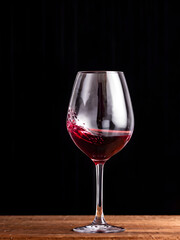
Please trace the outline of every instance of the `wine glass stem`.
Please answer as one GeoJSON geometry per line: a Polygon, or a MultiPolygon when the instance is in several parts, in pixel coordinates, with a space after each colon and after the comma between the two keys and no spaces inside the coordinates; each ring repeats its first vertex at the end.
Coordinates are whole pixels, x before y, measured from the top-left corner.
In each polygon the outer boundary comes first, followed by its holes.
{"type": "Polygon", "coordinates": [[[103,174],[104,164],[97,164],[96,167],[96,214],[94,219],[93,224],[98,224],[96,225],[102,224],[106,224],[106,222],[104,218],[103,207],[103,174]]]}

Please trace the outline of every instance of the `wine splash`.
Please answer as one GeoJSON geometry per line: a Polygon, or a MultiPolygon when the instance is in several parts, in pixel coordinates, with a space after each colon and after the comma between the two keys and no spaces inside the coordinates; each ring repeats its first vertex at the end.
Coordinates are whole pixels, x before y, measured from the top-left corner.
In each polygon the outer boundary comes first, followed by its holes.
{"type": "Polygon", "coordinates": [[[132,133],[131,131],[119,131],[115,130],[93,129],[88,129],[84,127],[80,126],[77,125],[75,120],[69,119],[67,121],[67,129],[71,137],[74,142],[88,157],[92,159],[95,164],[103,163],[107,161],[107,160],[118,152],[127,144],[131,137],[132,133]]]}

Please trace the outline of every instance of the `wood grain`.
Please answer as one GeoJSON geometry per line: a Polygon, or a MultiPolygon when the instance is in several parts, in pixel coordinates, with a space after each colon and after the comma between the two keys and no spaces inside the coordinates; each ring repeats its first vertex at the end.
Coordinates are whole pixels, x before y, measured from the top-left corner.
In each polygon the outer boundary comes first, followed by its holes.
{"type": "Polygon", "coordinates": [[[111,224],[119,226],[125,227],[126,231],[121,233],[109,233],[105,234],[101,233],[95,234],[88,234],[76,233],[72,231],[72,228],[89,224],[93,220],[93,216],[0,216],[0,239],[23,240],[27,239],[36,240],[42,240],[75,239],[84,239],[88,240],[101,239],[121,239],[125,240],[130,239],[156,239],[161,240],[178,239],[180,240],[180,216],[106,216],[106,221],[111,224]]]}

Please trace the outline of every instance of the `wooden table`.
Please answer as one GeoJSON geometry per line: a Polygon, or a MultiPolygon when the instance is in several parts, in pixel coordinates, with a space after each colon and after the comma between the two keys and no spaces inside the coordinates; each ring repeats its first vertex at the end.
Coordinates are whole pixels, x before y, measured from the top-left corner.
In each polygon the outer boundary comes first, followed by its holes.
{"type": "Polygon", "coordinates": [[[0,216],[0,239],[9,239],[13,240],[18,239],[42,240],[75,239],[92,239],[121,239],[125,240],[130,239],[157,239],[159,240],[180,239],[180,216],[106,216],[106,221],[114,225],[121,226],[126,228],[126,232],[116,233],[109,233],[105,234],[101,233],[95,234],[88,234],[76,233],[71,230],[77,226],[82,226],[89,223],[93,220],[93,216],[0,216]]]}

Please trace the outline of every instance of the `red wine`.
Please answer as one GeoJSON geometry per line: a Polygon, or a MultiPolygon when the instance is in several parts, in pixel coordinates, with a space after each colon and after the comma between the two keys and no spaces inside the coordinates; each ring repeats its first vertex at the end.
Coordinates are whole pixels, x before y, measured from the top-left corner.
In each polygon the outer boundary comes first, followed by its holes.
{"type": "Polygon", "coordinates": [[[130,140],[132,133],[131,131],[121,131],[111,130],[91,129],[87,129],[83,127],[77,125],[71,121],[67,121],[67,129],[71,137],[74,142],[88,157],[92,159],[95,164],[102,163],[106,161],[112,156],[121,150],[127,143],[130,140]]]}

